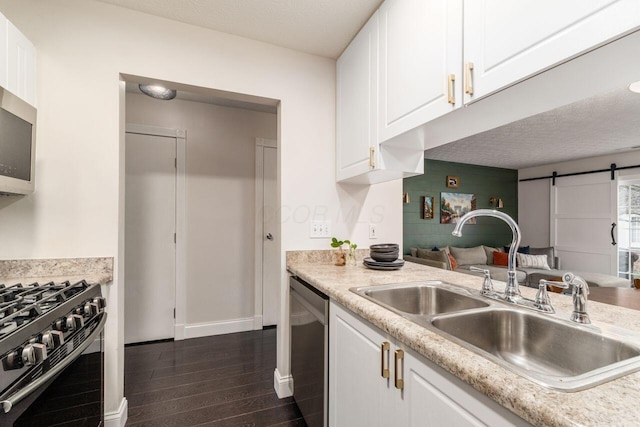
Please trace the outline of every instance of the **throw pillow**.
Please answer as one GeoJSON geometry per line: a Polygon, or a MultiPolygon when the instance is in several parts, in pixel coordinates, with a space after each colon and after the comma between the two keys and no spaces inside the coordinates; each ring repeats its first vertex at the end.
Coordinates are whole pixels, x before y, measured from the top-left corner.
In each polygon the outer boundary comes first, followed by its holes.
{"type": "Polygon", "coordinates": [[[410,250],[411,256],[416,257],[417,257],[417,248],[410,248],[410,250]]]}
{"type": "Polygon", "coordinates": [[[508,253],[504,252],[494,251],[492,255],[493,255],[493,265],[504,266],[508,266],[508,253]]]}
{"type": "MultiPolygon", "coordinates": [[[[530,254],[530,246],[519,246],[517,252],[519,253],[526,254],[530,254]]],[[[504,246],[504,249],[506,253],[508,253],[510,249],[510,246],[504,246]]]]}
{"type": "Polygon", "coordinates": [[[449,249],[451,254],[456,260],[459,265],[487,265],[487,257],[485,252],[482,246],[478,246],[471,248],[459,248],[451,246],[449,249]]]}
{"type": "Polygon", "coordinates": [[[432,250],[417,248],[417,256],[420,258],[427,259],[439,262],[445,263],[447,269],[451,270],[451,264],[449,259],[446,253],[442,251],[432,251],[432,250]]]}
{"type": "Polygon", "coordinates": [[[458,263],[457,263],[455,258],[450,254],[448,254],[448,257],[450,261],[451,266],[451,270],[456,270],[458,266],[458,263]]]}
{"type": "Polygon", "coordinates": [[[551,270],[547,262],[547,255],[530,255],[518,253],[516,255],[519,267],[524,268],[532,268],[544,270],[551,270]]]}
{"type": "Polygon", "coordinates": [[[493,252],[496,251],[501,252],[501,248],[496,248],[483,245],[483,248],[485,252],[487,257],[487,262],[485,264],[490,265],[494,264],[493,259],[493,252]]]}
{"type": "Polygon", "coordinates": [[[531,247],[530,250],[530,254],[533,255],[546,255],[547,257],[547,262],[550,268],[553,269],[558,267],[555,264],[554,247],[536,248],[531,247]]]}

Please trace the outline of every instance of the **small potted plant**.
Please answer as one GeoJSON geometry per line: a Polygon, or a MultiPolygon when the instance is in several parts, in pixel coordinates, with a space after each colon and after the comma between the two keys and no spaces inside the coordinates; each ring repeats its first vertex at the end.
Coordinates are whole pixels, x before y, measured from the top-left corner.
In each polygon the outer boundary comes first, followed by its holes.
{"type": "Polygon", "coordinates": [[[336,248],[333,256],[335,265],[340,266],[346,265],[347,261],[347,256],[354,266],[356,262],[355,257],[355,251],[357,247],[357,244],[353,244],[348,240],[339,240],[334,237],[332,237],[331,247],[336,248]],[[348,255],[343,248],[344,244],[348,245],[348,255]]]}

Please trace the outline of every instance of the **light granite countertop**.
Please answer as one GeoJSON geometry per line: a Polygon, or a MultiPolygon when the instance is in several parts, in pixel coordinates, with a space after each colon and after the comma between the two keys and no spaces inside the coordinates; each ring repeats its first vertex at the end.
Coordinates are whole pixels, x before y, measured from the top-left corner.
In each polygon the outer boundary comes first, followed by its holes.
{"type": "Polygon", "coordinates": [[[42,283],[67,281],[74,283],[84,280],[89,283],[110,284],[113,280],[113,257],[94,257],[92,258],[69,258],[45,259],[0,260],[0,283],[9,286],[19,283],[26,285],[34,283],[42,283]]]}
{"type": "MultiPolygon", "coordinates": [[[[287,253],[287,267],[290,272],[311,284],[334,300],[389,334],[527,421],[537,426],[640,426],[640,371],[583,391],[568,393],[551,390],[538,385],[443,337],[349,291],[350,287],[433,280],[439,280],[478,290],[482,284],[482,278],[406,262],[402,269],[395,271],[376,271],[365,268],[361,263],[362,253],[358,253],[358,266],[334,266],[330,259],[330,251],[296,251],[287,253]]],[[[593,325],[608,324],[640,332],[640,312],[591,301],[587,306],[593,325]]],[[[559,318],[568,319],[572,309],[572,300],[570,296],[552,294],[551,298],[559,318]]],[[[533,298],[537,290],[521,286],[523,296],[533,298]]],[[[496,281],[499,290],[502,284],[496,281]]]]}

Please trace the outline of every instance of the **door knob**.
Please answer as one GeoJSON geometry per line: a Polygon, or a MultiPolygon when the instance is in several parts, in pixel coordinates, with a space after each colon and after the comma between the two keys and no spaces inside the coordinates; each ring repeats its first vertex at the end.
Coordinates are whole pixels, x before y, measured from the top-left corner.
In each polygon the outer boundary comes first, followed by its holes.
{"type": "Polygon", "coordinates": [[[267,233],[266,238],[269,240],[273,240],[274,238],[272,234],[271,233],[267,233]]]}

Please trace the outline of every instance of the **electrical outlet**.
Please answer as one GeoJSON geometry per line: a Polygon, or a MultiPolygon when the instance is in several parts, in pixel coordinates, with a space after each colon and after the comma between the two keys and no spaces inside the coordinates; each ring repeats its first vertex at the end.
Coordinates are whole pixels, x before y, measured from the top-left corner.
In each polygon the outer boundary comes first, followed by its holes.
{"type": "Polygon", "coordinates": [[[329,238],[331,234],[330,221],[311,221],[310,226],[310,238],[329,238]]]}
{"type": "Polygon", "coordinates": [[[369,238],[372,239],[377,239],[378,237],[377,228],[376,224],[369,224],[369,238]]]}

